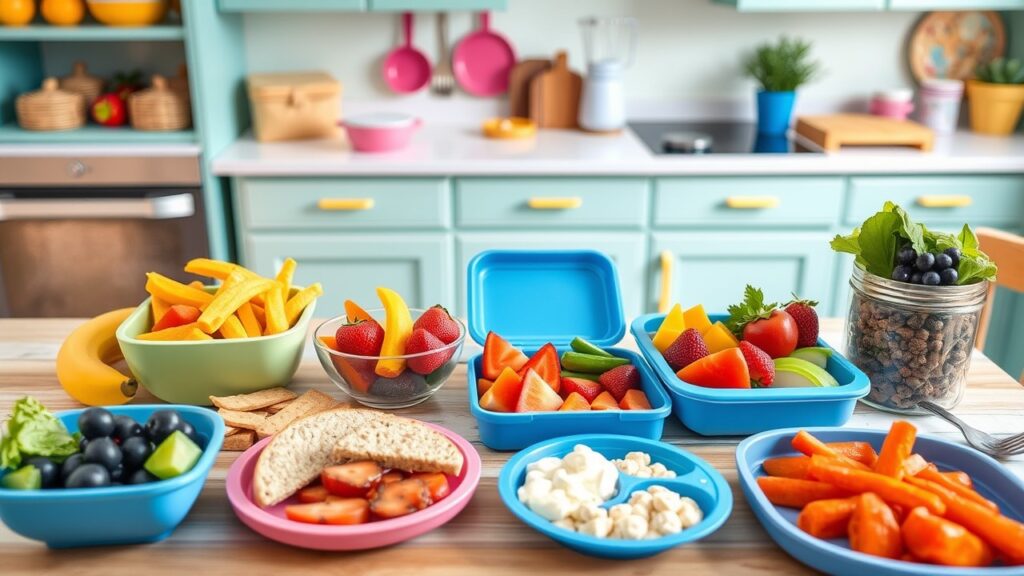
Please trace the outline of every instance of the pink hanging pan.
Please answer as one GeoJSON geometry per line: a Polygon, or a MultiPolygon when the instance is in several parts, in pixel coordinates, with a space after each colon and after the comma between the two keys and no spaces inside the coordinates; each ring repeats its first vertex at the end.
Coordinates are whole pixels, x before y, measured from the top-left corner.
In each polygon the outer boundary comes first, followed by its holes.
{"type": "Polygon", "coordinates": [[[489,13],[483,11],[480,15],[480,28],[466,36],[460,41],[454,50],[452,60],[455,78],[463,89],[472,95],[484,97],[495,96],[505,93],[508,89],[509,72],[517,60],[514,49],[505,37],[490,30],[489,13]]]}
{"type": "Polygon", "coordinates": [[[408,93],[415,92],[423,88],[430,80],[432,69],[430,62],[425,55],[413,46],[413,18],[412,13],[402,13],[402,28],[403,34],[402,45],[395,48],[386,56],[383,67],[383,75],[385,81],[391,90],[397,93],[408,93]]]}

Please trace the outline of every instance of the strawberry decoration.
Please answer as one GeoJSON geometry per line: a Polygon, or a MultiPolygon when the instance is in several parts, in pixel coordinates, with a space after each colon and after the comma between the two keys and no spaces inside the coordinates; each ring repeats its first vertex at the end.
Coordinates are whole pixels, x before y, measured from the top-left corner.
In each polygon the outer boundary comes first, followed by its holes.
{"type": "Polygon", "coordinates": [[[773,360],[767,353],[749,342],[745,341],[741,341],[738,346],[748,367],[750,379],[757,387],[768,387],[773,383],[775,375],[775,369],[773,360]]]}
{"type": "Polygon", "coordinates": [[[679,370],[699,359],[708,356],[710,352],[702,336],[699,331],[693,328],[689,328],[682,333],[664,351],[663,356],[673,370],[679,370]]]}
{"type": "Polygon", "coordinates": [[[797,324],[798,334],[797,347],[801,348],[817,346],[819,331],[819,318],[814,308],[819,302],[808,300],[801,300],[794,294],[794,299],[786,305],[785,310],[794,320],[797,324]]]}
{"type": "Polygon", "coordinates": [[[377,321],[370,319],[342,325],[338,329],[335,335],[336,349],[340,352],[353,355],[364,356],[379,356],[384,338],[384,330],[377,321]]]}
{"type": "Polygon", "coordinates": [[[640,383],[640,377],[637,368],[630,364],[616,367],[601,374],[599,378],[600,383],[614,398],[618,402],[622,400],[628,390],[638,388],[640,383]]]}
{"type": "Polygon", "coordinates": [[[416,321],[413,326],[414,330],[419,329],[423,329],[430,333],[444,344],[450,344],[459,338],[460,330],[458,322],[453,319],[447,309],[439,305],[435,305],[423,313],[416,321]]]}

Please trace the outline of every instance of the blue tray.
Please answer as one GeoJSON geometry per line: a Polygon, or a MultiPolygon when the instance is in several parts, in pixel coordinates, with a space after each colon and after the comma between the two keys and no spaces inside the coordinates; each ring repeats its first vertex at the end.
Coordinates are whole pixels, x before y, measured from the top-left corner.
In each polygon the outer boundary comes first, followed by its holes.
{"type": "MultiPolygon", "coordinates": [[[[664,319],[665,314],[648,314],[638,318],[631,324],[631,331],[643,355],[651,365],[672,398],[674,413],[684,426],[701,435],[747,435],[767,430],[796,426],[839,426],[844,424],[853,413],[857,400],[866,396],[870,390],[870,382],[867,376],[836,350],[819,338],[818,345],[833,350],[825,369],[840,383],[839,387],[807,388],[718,389],[692,385],[680,380],[653,344],[651,334],[657,331],[664,319]]],[[[726,319],[726,315],[712,315],[712,322],[726,319]]]]}
{"type": "Polygon", "coordinates": [[[506,507],[522,521],[539,532],[575,551],[594,556],[616,559],[629,559],[651,556],[688,542],[699,540],[715,532],[727,519],[731,513],[733,503],[731,490],[722,475],[703,459],[681,449],[660,441],[607,434],[586,434],[556,439],[536,444],[516,454],[503,466],[498,479],[499,494],[506,507]],[[662,485],[680,494],[694,499],[705,515],[703,520],[696,525],[677,534],[656,539],[637,541],[599,538],[574,532],[556,526],[521,503],[517,495],[518,488],[525,482],[526,468],[528,464],[549,456],[564,457],[578,444],[584,444],[609,459],[621,459],[630,451],[641,451],[650,455],[653,462],[659,462],[677,473],[677,478],[643,479],[620,473],[618,493],[603,505],[609,507],[627,501],[632,492],[645,489],[652,485],[662,485]]]}
{"type": "MultiPolygon", "coordinates": [[[[756,478],[765,475],[761,464],[768,458],[797,455],[789,443],[799,427],[756,434],[742,441],[737,448],[736,463],[742,490],[755,515],[772,538],[788,553],[798,560],[816,569],[839,576],[890,576],[905,575],[928,576],[1022,576],[1024,567],[964,568],[944,567],[885,559],[851,551],[845,539],[823,540],[808,535],[795,525],[799,510],[775,506],[768,501],[756,483],[756,478]]],[[[966,446],[929,436],[918,436],[913,450],[943,470],[962,470],[970,475],[978,492],[998,505],[1006,516],[1024,522],[1024,482],[995,460],[966,446]]],[[[886,431],[862,429],[809,428],[809,432],[824,442],[867,441],[880,451],[886,431]]]]}
{"type": "Polygon", "coordinates": [[[468,362],[468,392],[470,411],[477,420],[481,440],[487,447],[497,450],[517,450],[542,440],[572,434],[601,432],[657,439],[661,437],[665,420],[671,412],[671,402],[648,365],[640,355],[628,350],[609,347],[621,341],[626,329],[616,268],[611,259],[600,252],[585,250],[557,251],[534,251],[491,250],[480,253],[469,262],[467,275],[468,327],[473,339],[483,346],[488,332],[492,330],[531,356],[544,343],[552,342],[562,354],[574,337],[580,336],[618,356],[628,358],[639,370],[642,388],[652,406],[652,410],[573,412],[502,413],[485,410],[480,406],[476,391],[476,383],[481,373],[482,354],[475,355],[468,362]]]}
{"type": "MultiPolygon", "coordinates": [[[[128,415],[143,425],[153,411],[164,409],[177,410],[205,441],[204,452],[194,467],[186,473],[174,478],[138,485],[72,489],[53,489],[29,491],[0,489],[0,520],[13,531],[27,538],[43,541],[51,548],[58,548],[155,542],[166,538],[185,517],[198,496],[223,444],[224,422],[217,413],[205,408],[181,405],[137,405],[106,408],[115,415],[128,415]]],[[[71,433],[78,430],[77,421],[82,409],[55,413],[71,433]]]]}

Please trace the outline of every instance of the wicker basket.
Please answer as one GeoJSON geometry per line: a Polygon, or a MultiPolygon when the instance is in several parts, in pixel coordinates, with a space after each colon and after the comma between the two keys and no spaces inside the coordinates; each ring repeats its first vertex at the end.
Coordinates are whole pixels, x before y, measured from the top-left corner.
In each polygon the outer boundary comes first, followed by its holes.
{"type": "Polygon", "coordinates": [[[85,122],[85,108],[83,104],[84,98],[79,94],[61,90],[57,79],[52,77],[44,80],[41,90],[20,95],[16,100],[16,111],[19,124],[23,129],[37,131],[52,131],[71,130],[81,127],[85,122]]]}
{"type": "Polygon", "coordinates": [[[180,93],[169,86],[165,78],[159,75],[154,75],[150,88],[131,94],[128,100],[129,116],[133,128],[144,131],[171,131],[182,130],[189,127],[191,122],[189,102],[180,93]]]}
{"type": "Polygon", "coordinates": [[[104,82],[101,78],[88,74],[87,68],[85,62],[78,61],[73,64],[73,69],[71,74],[60,79],[59,84],[60,89],[67,92],[81,94],[83,98],[84,113],[88,117],[88,110],[90,106],[102,92],[104,82]]]}
{"type": "Polygon", "coordinates": [[[334,137],[337,133],[337,123],[340,116],[340,106],[341,84],[324,72],[301,72],[297,73],[271,73],[250,75],[247,80],[254,133],[257,140],[262,142],[334,137]]]}

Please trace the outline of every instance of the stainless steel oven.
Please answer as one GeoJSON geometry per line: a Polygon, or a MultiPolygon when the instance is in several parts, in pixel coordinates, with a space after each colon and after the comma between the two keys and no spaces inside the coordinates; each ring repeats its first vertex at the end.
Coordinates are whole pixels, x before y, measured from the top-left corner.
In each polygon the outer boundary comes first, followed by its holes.
{"type": "Polygon", "coordinates": [[[0,157],[0,317],[86,317],[116,308],[136,305],[145,298],[145,272],[153,271],[178,277],[186,260],[208,254],[208,246],[197,156],[141,157],[0,157]]]}

